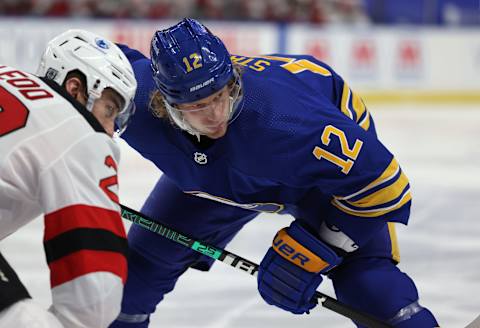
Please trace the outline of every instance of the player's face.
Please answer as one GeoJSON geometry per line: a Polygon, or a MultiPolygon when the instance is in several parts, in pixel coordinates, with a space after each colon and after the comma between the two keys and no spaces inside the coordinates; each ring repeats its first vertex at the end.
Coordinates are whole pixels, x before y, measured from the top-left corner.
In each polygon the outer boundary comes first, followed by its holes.
{"type": "Polygon", "coordinates": [[[116,92],[113,89],[107,88],[103,90],[101,97],[96,100],[95,101],[92,109],[92,113],[110,136],[113,136],[115,129],[115,120],[124,104],[123,98],[116,92]]]}
{"type": "Polygon", "coordinates": [[[227,129],[230,112],[230,88],[226,86],[210,96],[195,102],[176,105],[177,110],[181,111],[183,117],[189,124],[203,135],[205,135],[213,139],[217,139],[225,135],[227,129]]]}

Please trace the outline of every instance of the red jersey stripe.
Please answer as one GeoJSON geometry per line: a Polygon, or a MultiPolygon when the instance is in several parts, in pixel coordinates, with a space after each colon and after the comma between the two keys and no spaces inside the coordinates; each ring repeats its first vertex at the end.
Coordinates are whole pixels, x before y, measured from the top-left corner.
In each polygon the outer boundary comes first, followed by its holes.
{"type": "Polygon", "coordinates": [[[44,241],[47,241],[65,232],[79,228],[90,228],[107,230],[112,232],[117,236],[125,238],[126,236],[125,230],[120,218],[120,214],[116,211],[98,207],[80,204],[79,204],[66,207],[45,215],[45,226],[44,241]]]}
{"type": "Polygon", "coordinates": [[[127,259],[120,253],[105,251],[82,250],[63,257],[49,264],[51,288],[72,280],[78,277],[89,273],[98,272],[110,272],[120,277],[125,285],[127,274],[127,259]]]}

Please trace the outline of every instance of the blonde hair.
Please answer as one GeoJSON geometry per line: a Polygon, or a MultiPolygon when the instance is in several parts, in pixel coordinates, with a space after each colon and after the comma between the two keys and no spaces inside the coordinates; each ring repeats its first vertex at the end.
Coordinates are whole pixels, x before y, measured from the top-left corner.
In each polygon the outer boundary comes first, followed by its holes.
{"type": "MultiPolygon", "coordinates": [[[[158,118],[165,119],[170,119],[166,109],[164,101],[164,97],[158,89],[156,89],[150,94],[149,109],[153,115],[158,118]]],[[[236,73],[240,77],[243,75],[244,67],[236,63],[233,63],[233,67],[236,73]]],[[[233,82],[229,82],[229,84],[231,83],[233,82]]]]}

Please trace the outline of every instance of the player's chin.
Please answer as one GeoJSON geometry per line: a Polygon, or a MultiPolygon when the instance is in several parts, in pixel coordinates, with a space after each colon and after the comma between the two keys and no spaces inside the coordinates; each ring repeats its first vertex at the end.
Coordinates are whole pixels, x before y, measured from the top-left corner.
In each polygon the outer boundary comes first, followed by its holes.
{"type": "Polygon", "coordinates": [[[214,128],[209,130],[206,134],[209,138],[213,139],[217,139],[222,137],[226,134],[227,130],[227,124],[226,122],[214,128]]]}

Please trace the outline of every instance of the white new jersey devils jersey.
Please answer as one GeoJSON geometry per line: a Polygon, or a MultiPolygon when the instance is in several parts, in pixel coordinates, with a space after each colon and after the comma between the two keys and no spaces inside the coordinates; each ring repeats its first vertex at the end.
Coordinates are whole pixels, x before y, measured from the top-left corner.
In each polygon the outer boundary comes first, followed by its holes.
{"type": "Polygon", "coordinates": [[[13,68],[0,65],[0,240],[40,215],[44,215],[45,226],[43,242],[50,271],[53,304],[51,310],[65,327],[107,327],[119,313],[123,287],[126,277],[126,240],[124,228],[119,215],[117,175],[117,165],[119,158],[119,148],[88,111],[68,96],[58,85],[13,68]]]}

